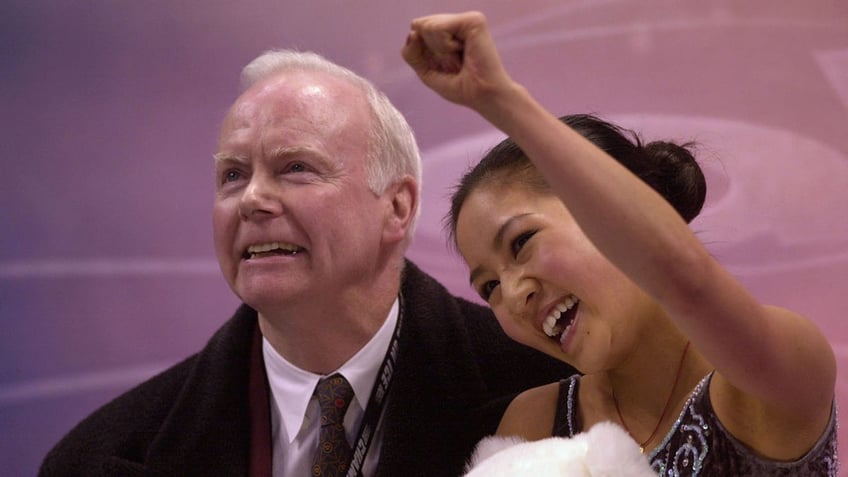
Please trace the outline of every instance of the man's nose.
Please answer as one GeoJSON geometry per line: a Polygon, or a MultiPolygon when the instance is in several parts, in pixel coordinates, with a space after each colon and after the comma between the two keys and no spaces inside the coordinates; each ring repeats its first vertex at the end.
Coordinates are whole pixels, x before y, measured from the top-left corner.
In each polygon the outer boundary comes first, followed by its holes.
{"type": "Polygon", "coordinates": [[[240,213],[244,219],[259,219],[281,215],[283,211],[279,186],[272,180],[261,175],[254,175],[245,188],[240,201],[240,213]]]}

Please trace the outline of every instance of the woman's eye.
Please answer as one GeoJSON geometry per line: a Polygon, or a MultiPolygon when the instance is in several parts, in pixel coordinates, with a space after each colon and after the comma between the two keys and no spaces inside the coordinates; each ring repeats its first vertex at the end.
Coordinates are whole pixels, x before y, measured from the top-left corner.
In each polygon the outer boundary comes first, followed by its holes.
{"type": "Polygon", "coordinates": [[[486,301],[488,301],[491,295],[499,284],[499,281],[495,280],[491,280],[482,284],[479,291],[480,296],[486,301]]]}
{"type": "Polygon", "coordinates": [[[533,230],[519,234],[512,242],[510,247],[512,252],[513,256],[517,256],[523,247],[527,242],[537,231],[533,230]]]}

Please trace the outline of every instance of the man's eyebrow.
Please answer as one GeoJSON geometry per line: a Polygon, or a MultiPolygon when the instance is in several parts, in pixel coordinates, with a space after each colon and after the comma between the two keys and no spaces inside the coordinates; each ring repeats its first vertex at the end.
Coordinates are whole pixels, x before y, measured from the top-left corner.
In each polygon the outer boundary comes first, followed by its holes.
{"type": "MultiPolygon", "coordinates": [[[[272,150],[269,156],[277,160],[293,157],[298,157],[309,158],[319,162],[331,170],[335,164],[321,151],[312,147],[300,146],[283,146],[272,150]]],[[[216,166],[225,163],[232,163],[245,164],[250,162],[250,158],[244,155],[225,152],[218,152],[213,154],[213,159],[216,166]]]]}
{"type": "Polygon", "coordinates": [[[281,159],[295,156],[299,156],[316,160],[328,167],[332,166],[332,161],[327,157],[325,153],[320,150],[313,147],[298,145],[294,146],[282,146],[272,150],[271,156],[277,159],[281,159]]]}
{"type": "MultiPolygon", "coordinates": [[[[311,149],[299,146],[284,146],[273,150],[271,156],[277,158],[282,158],[288,156],[307,153],[305,154],[318,155],[311,150],[311,149]]],[[[218,152],[212,155],[215,163],[228,162],[247,162],[248,158],[242,155],[223,152],[218,152]]]]}
{"type": "Polygon", "coordinates": [[[225,162],[245,162],[245,157],[228,153],[219,152],[214,154],[213,155],[213,159],[215,164],[219,164],[225,162]]]}
{"type": "Polygon", "coordinates": [[[317,155],[317,152],[310,148],[302,146],[282,146],[272,150],[272,156],[277,158],[299,154],[317,155]]]}
{"type": "MultiPolygon", "coordinates": [[[[502,247],[504,238],[507,230],[516,222],[532,214],[530,213],[523,213],[511,217],[502,224],[498,229],[492,240],[493,250],[498,250],[502,247]]],[[[469,283],[473,284],[477,277],[483,272],[482,268],[478,266],[471,271],[469,278],[469,283]]]]}
{"type": "Polygon", "coordinates": [[[312,148],[299,145],[293,146],[281,146],[271,150],[270,157],[276,160],[284,160],[290,158],[306,158],[324,160],[323,156],[319,152],[312,148]]]}

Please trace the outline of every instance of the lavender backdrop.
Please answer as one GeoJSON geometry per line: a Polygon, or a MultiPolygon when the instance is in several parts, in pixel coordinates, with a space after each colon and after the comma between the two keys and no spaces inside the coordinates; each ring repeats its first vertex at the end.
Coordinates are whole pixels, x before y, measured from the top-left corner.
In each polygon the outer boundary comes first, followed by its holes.
{"type": "Polygon", "coordinates": [[[501,136],[470,113],[445,103],[421,87],[397,54],[411,18],[425,13],[482,9],[489,17],[507,65],[553,112],[593,112],[643,131],[648,138],[697,139],[712,188],[704,214],[693,225],[714,254],[762,300],[798,310],[813,318],[830,337],[840,363],[838,398],[848,410],[848,329],[841,324],[848,271],[848,1],[749,0],[744,2],[490,0],[344,1],[109,1],[7,0],[0,5],[0,89],[3,184],[0,199],[0,475],[33,475],[45,451],[79,419],[132,385],[197,350],[237,305],[219,274],[210,239],[211,159],[220,118],[236,93],[239,68],[265,48],[284,46],[315,50],[375,80],[407,115],[417,133],[425,157],[424,214],[410,256],[459,294],[470,296],[462,265],[445,248],[439,220],[446,209],[445,191],[463,169],[501,136]]]}

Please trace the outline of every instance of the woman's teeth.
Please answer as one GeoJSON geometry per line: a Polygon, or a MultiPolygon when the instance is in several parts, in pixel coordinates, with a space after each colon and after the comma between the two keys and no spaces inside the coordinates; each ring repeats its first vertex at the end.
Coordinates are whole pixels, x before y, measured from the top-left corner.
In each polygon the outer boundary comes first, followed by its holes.
{"type": "MultiPolygon", "coordinates": [[[[551,337],[555,337],[563,332],[564,328],[558,323],[564,313],[573,308],[580,301],[575,295],[569,295],[564,301],[556,305],[549,316],[547,316],[543,324],[543,330],[545,334],[551,337]]],[[[569,321],[565,328],[566,329],[571,325],[570,320],[569,321]]]]}

